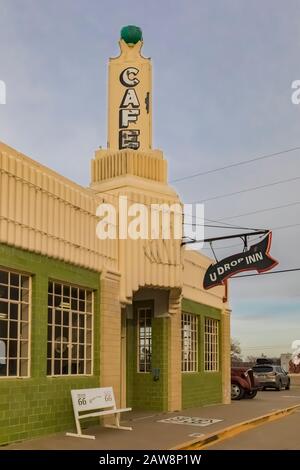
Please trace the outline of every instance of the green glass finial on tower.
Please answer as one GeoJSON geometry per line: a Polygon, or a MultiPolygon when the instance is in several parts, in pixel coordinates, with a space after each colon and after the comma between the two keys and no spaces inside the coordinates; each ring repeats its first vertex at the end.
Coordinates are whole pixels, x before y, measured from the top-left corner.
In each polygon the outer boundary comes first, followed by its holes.
{"type": "Polygon", "coordinates": [[[121,28],[121,39],[123,39],[128,45],[132,44],[136,44],[137,42],[142,40],[142,31],[140,27],[132,25],[128,25],[121,28]]]}

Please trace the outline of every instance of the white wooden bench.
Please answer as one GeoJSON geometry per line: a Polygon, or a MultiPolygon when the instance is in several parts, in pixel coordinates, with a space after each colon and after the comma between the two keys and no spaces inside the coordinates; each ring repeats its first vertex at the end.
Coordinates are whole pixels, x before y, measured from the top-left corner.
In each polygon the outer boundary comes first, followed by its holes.
{"type": "Polygon", "coordinates": [[[132,427],[125,427],[120,425],[120,413],[131,411],[131,408],[117,409],[114,395],[112,387],[106,387],[104,388],[83,389],[77,390],[72,390],[71,393],[77,433],[66,433],[67,436],[84,438],[89,439],[95,439],[95,436],[87,435],[83,434],[81,429],[80,420],[85,418],[106,416],[110,415],[114,415],[115,419],[115,424],[104,424],[105,427],[127,430],[132,430],[132,427]]]}

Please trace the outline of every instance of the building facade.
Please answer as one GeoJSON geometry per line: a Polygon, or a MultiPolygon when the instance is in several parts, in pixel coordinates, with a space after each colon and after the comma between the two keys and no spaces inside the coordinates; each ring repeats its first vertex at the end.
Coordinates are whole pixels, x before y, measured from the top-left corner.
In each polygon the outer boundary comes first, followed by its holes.
{"type": "MultiPolygon", "coordinates": [[[[91,164],[91,183],[89,188],[82,187],[0,142],[0,444],[70,429],[74,426],[70,390],[101,386],[112,386],[119,406],[130,406],[134,409],[170,411],[211,403],[228,403],[230,399],[230,313],[225,287],[218,287],[205,292],[202,288],[203,275],[211,260],[200,253],[185,250],[180,239],[173,236],[174,218],[169,219],[170,237],[124,237],[121,215],[125,202],[134,212],[139,207],[182,207],[179,197],[167,181],[167,163],[161,151],[152,149],[152,108],[151,61],[141,55],[142,39],[139,28],[124,29],[120,41],[120,56],[109,61],[108,148],[97,150],[91,164]],[[108,222],[108,230],[117,236],[99,238],[99,206],[104,204],[114,208],[117,218],[108,222]]],[[[161,231],[164,217],[158,219],[161,231]]]]}

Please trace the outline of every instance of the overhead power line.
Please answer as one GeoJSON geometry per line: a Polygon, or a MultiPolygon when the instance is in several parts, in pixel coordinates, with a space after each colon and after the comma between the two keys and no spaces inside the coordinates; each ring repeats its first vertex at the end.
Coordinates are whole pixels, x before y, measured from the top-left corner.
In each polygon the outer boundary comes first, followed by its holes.
{"type": "MultiPolygon", "coordinates": [[[[201,219],[198,217],[199,220],[206,220],[210,222],[214,222],[216,223],[223,222],[226,226],[225,228],[239,229],[244,228],[236,225],[228,224],[222,221],[246,216],[271,211],[278,209],[290,207],[298,205],[300,205],[300,202],[294,202],[296,203],[292,203],[284,205],[268,208],[250,212],[244,213],[239,214],[234,216],[226,217],[214,220],[205,218],[206,219],[201,219]]],[[[184,222],[184,225],[195,226],[203,226],[203,224],[198,224],[194,222],[184,222]]],[[[253,228],[248,228],[246,229],[250,230],[253,228]]],[[[210,224],[205,226],[210,227],[210,224]]],[[[220,227],[222,227],[223,228],[224,227],[220,225],[220,227]]],[[[214,227],[212,224],[211,227],[214,227]]],[[[195,217],[193,216],[191,215],[191,217],[195,217]]]]}
{"type": "Polygon", "coordinates": [[[296,224],[285,225],[276,227],[270,230],[279,230],[283,229],[292,228],[298,226],[300,226],[300,223],[296,223],[296,224]]]}
{"type": "MultiPolygon", "coordinates": [[[[232,229],[250,230],[257,231],[262,229],[258,228],[241,226],[234,224],[223,222],[223,228],[232,229]]],[[[197,220],[201,220],[204,222],[205,220],[209,222],[219,223],[219,220],[215,220],[202,217],[198,217],[191,214],[187,214],[183,213],[183,219],[187,217],[191,217],[197,220]]],[[[184,225],[197,226],[203,226],[203,223],[199,224],[198,224],[194,222],[185,222],[183,221],[184,225]]]]}
{"type": "MultiPolygon", "coordinates": [[[[282,180],[253,188],[249,188],[232,193],[215,196],[198,202],[202,202],[220,198],[242,193],[244,192],[248,192],[288,182],[299,180],[300,176],[284,180],[282,180]]],[[[250,230],[257,231],[262,229],[260,228],[239,226],[232,224],[224,222],[222,221],[226,218],[215,220],[206,218],[207,221],[217,223],[221,221],[229,228],[235,229],[250,230]]],[[[122,195],[106,192],[99,194],[99,199],[101,199],[105,202],[109,202],[109,200],[105,200],[105,196],[110,196],[117,199],[122,195]]],[[[188,216],[199,220],[203,220],[203,219],[189,214],[185,214],[182,211],[181,215],[185,217],[188,216]]],[[[129,197],[125,194],[122,196],[127,196],[127,200],[135,203],[140,201],[129,197]]],[[[143,203],[150,208],[153,204],[161,204],[164,202],[154,202],[152,203],[143,203]]],[[[300,204],[300,202],[297,202],[282,206],[276,207],[276,208],[292,206],[293,205],[300,204]]],[[[213,225],[203,224],[207,227],[221,228],[220,225],[214,227],[213,225]]],[[[266,210],[275,210],[275,207],[266,210]]],[[[190,204],[196,204],[197,202],[193,202],[190,204]]],[[[291,149],[287,151],[292,151],[293,149],[291,149]]],[[[295,151],[298,147],[294,148],[295,151]]],[[[260,212],[256,211],[252,213],[260,212]]],[[[194,223],[190,225],[195,225],[194,223]]],[[[229,218],[236,217],[234,216],[229,218]]]]}
{"type": "Polygon", "coordinates": [[[249,277],[266,275],[279,274],[277,273],[293,272],[300,271],[300,268],[290,268],[292,269],[277,270],[268,272],[264,272],[258,273],[248,274],[233,276],[232,279],[239,278],[249,277]]]}
{"type": "MultiPolygon", "coordinates": [[[[244,230],[255,230],[253,231],[261,230],[261,228],[248,227],[242,226],[237,226],[236,224],[232,224],[227,222],[222,222],[227,226],[224,228],[238,228],[244,230]]],[[[184,212],[184,218],[188,217],[192,217],[193,219],[200,220],[204,221],[205,220],[209,222],[218,223],[220,219],[216,220],[207,218],[208,217],[198,217],[194,215],[190,214],[185,214],[184,212]]],[[[194,221],[193,223],[183,223],[186,225],[191,225],[195,226],[195,225],[194,221]]],[[[202,226],[202,224],[199,224],[199,226],[202,226]]]]}
{"type": "MultiPolygon", "coordinates": [[[[107,195],[116,199],[119,199],[121,195],[122,196],[126,196],[128,201],[135,203],[140,203],[140,199],[134,199],[129,197],[125,194],[116,194],[109,192],[104,192],[106,193],[101,193],[101,196],[99,193],[99,199],[102,199],[103,202],[110,203],[109,199],[104,199],[107,195]]],[[[225,225],[229,228],[235,229],[250,230],[256,231],[261,230],[261,228],[245,227],[234,224],[223,222],[223,225],[225,225]]],[[[190,214],[186,214],[182,211],[178,212],[174,210],[174,214],[181,215],[183,218],[188,216],[189,217],[195,217],[190,214]]],[[[151,208],[153,204],[163,204],[163,202],[144,203],[143,201],[143,205],[144,205],[151,208]]],[[[210,222],[218,223],[218,221],[206,218],[207,221],[210,222]]],[[[200,224],[208,227],[215,227],[212,225],[208,225],[204,223],[205,224],[200,224]]],[[[203,218],[197,217],[195,218],[198,220],[204,220],[203,218]]],[[[162,213],[168,213],[168,210],[163,210],[162,213]]],[[[221,226],[219,225],[214,228],[218,228],[221,226]]],[[[223,228],[228,228],[224,226],[223,228]]]]}
{"type": "Polygon", "coordinates": [[[275,153],[267,154],[253,158],[243,161],[241,161],[224,166],[209,170],[201,172],[199,172],[169,181],[172,183],[183,181],[189,179],[195,178],[201,176],[207,175],[209,174],[218,172],[235,167],[244,165],[270,158],[277,157],[281,156],[285,154],[300,150],[300,149],[299,145],[298,147],[294,147],[280,151],[275,153]]]}
{"type": "MultiPolygon", "coordinates": [[[[270,231],[275,231],[284,229],[291,228],[298,226],[300,226],[300,223],[295,223],[297,224],[286,225],[273,228],[270,228],[270,231]]],[[[240,244],[232,244],[234,245],[229,245],[222,247],[215,247],[214,250],[223,250],[230,249],[235,247],[239,247],[242,245],[240,244]]],[[[259,237],[252,239],[253,243],[257,241],[259,239],[263,237],[261,236],[257,236],[259,237]]],[[[204,250],[210,250],[210,247],[205,247],[201,249],[204,250]]],[[[197,243],[197,241],[194,242],[197,243]]],[[[254,233],[255,235],[255,232],[254,233]]],[[[199,242],[200,244],[200,241],[199,242]]]]}
{"type": "Polygon", "coordinates": [[[296,177],[282,180],[280,180],[270,183],[263,185],[245,189],[237,191],[231,193],[227,193],[200,200],[201,201],[194,201],[189,204],[194,204],[201,203],[209,201],[227,197],[235,195],[258,190],[265,188],[289,182],[300,180],[300,176],[296,177]]]}
{"type": "Polygon", "coordinates": [[[207,228],[218,228],[235,230],[239,230],[244,229],[249,230],[253,230],[254,232],[259,231],[262,229],[254,228],[249,228],[237,226],[232,225],[232,226],[223,225],[219,225],[207,224],[206,223],[202,224],[191,224],[193,223],[188,224],[183,222],[184,225],[199,226],[207,228]]]}
{"type": "Polygon", "coordinates": [[[234,215],[235,216],[224,217],[216,220],[216,222],[227,220],[229,220],[233,219],[250,215],[255,215],[255,214],[267,212],[279,209],[286,208],[298,205],[300,204],[300,200],[299,202],[296,202],[278,206],[267,208],[245,213],[234,215]]]}

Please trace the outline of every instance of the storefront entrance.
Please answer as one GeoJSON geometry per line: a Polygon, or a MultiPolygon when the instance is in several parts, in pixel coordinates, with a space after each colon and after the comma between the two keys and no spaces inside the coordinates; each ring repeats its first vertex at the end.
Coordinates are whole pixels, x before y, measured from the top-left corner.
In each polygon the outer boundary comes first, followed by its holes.
{"type": "Polygon", "coordinates": [[[153,297],[146,299],[147,294],[155,290],[145,289],[143,293],[139,292],[136,298],[142,300],[134,300],[132,306],[127,308],[126,331],[126,404],[134,409],[152,410],[163,410],[167,409],[167,405],[168,361],[168,317],[159,312],[162,308],[167,309],[168,303],[168,291],[157,291],[153,297]]]}

